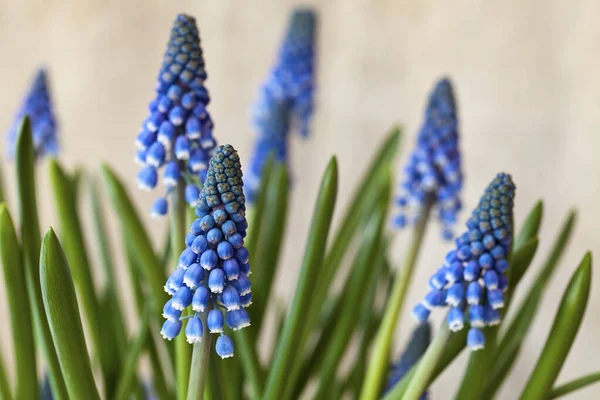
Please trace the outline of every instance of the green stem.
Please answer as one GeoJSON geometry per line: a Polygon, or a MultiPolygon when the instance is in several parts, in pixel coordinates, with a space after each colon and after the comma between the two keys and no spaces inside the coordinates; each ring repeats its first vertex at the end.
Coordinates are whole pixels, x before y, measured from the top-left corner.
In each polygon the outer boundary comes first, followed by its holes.
{"type": "MultiPolygon", "coordinates": [[[[186,205],[184,197],[184,182],[180,179],[170,198],[171,205],[170,216],[171,253],[174,265],[177,265],[178,258],[185,247],[186,217],[186,205]]],[[[190,347],[186,340],[185,335],[181,334],[175,340],[175,355],[176,389],[176,396],[178,400],[184,400],[188,389],[190,357],[190,347]]]]}
{"type": "MultiPolygon", "coordinates": [[[[187,400],[203,400],[207,375],[212,339],[212,334],[206,332],[203,338],[202,342],[194,344],[193,348],[190,372],[190,378],[188,387],[187,400]]],[[[206,320],[209,310],[207,310],[199,315],[204,326],[206,326],[206,320]]]]}
{"type": "Polygon", "coordinates": [[[389,363],[389,357],[396,326],[400,318],[408,287],[411,280],[418,255],[426,229],[434,199],[430,197],[425,201],[420,218],[415,226],[412,241],[403,266],[396,276],[391,294],[385,310],[381,326],[377,334],[375,345],[369,364],[365,381],[360,397],[361,400],[374,400],[379,398],[382,386],[387,376],[389,363]]]}
{"type": "MultiPolygon", "coordinates": [[[[447,324],[444,320],[438,333],[417,365],[414,375],[408,384],[402,400],[417,400],[427,388],[429,384],[437,365],[443,354],[449,339],[452,333],[449,329],[447,324]]],[[[383,400],[392,400],[400,398],[394,397],[386,396],[383,400]]],[[[393,395],[393,390],[390,394],[393,395]]]]}
{"type": "Polygon", "coordinates": [[[572,392],[580,389],[597,382],[600,381],[600,371],[577,379],[560,386],[559,386],[551,391],[549,399],[552,399],[560,397],[572,392]]]}

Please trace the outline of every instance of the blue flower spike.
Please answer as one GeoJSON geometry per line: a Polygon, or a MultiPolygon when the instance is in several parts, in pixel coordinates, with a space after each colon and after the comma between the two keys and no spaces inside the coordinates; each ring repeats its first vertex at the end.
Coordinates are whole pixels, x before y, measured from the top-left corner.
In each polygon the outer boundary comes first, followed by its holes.
{"type": "Polygon", "coordinates": [[[31,123],[34,146],[35,157],[38,159],[46,155],[57,155],[59,149],[57,139],[57,126],[51,100],[48,82],[47,73],[44,69],[39,69],[29,90],[20,108],[16,114],[12,125],[8,131],[7,140],[8,156],[11,160],[14,156],[17,136],[19,128],[24,117],[29,116],[31,123]]]}
{"type": "Polygon", "coordinates": [[[508,266],[507,256],[511,247],[513,224],[513,204],[515,193],[515,187],[509,174],[501,173],[495,177],[486,190],[466,224],[468,231],[456,239],[456,249],[448,253],[442,268],[435,273],[430,281],[430,290],[421,303],[417,304],[413,310],[413,315],[417,321],[422,322],[427,320],[431,311],[435,307],[450,306],[447,318],[448,327],[453,331],[463,330],[466,318],[470,326],[467,338],[467,345],[473,350],[483,349],[485,342],[484,327],[500,324],[500,310],[504,305],[504,292],[507,287],[506,273],[508,266]],[[444,275],[443,280],[438,277],[444,275]]]}
{"type": "MultiPolygon", "coordinates": [[[[149,114],[143,123],[136,140],[137,152],[134,160],[142,166],[137,178],[138,186],[142,189],[151,191],[156,188],[161,176],[167,196],[179,184],[185,184],[185,201],[192,206],[196,206],[201,184],[205,177],[208,166],[207,161],[212,155],[217,144],[213,137],[213,123],[206,109],[210,99],[204,84],[207,77],[198,31],[194,18],[180,13],[176,19],[171,30],[171,35],[158,76],[155,92],[156,96],[149,106],[149,114]]],[[[155,217],[167,215],[168,210],[167,197],[165,194],[154,205],[150,214],[155,217]]]]}
{"type": "Polygon", "coordinates": [[[235,331],[250,325],[250,317],[245,308],[251,304],[251,285],[249,279],[248,251],[243,245],[247,227],[245,201],[240,160],[238,154],[231,145],[222,145],[217,147],[209,164],[207,175],[197,202],[196,211],[197,219],[190,225],[190,231],[186,237],[186,248],[180,255],[178,265],[165,284],[165,290],[173,297],[164,305],[163,316],[167,319],[161,332],[162,336],[170,340],[177,336],[182,330],[182,314],[186,309],[191,308],[185,332],[188,343],[199,343],[205,334],[219,334],[216,344],[216,352],[223,358],[233,357],[234,347],[232,339],[223,334],[225,324],[235,331]],[[204,324],[199,314],[209,310],[204,324]]]}
{"type": "Polygon", "coordinates": [[[434,202],[438,211],[438,219],[442,225],[442,236],[449,241],[453,238],[453,227],[457,220],[457,215],[461,208],[460,193],[462,186],[461,157],[458,147],[458,123],[456,105],[452,85],[449,79],[445,78],[437,82],[433,91],[430,95],[423,123],[419,133],[416,147],[410,156],[407,164],[404,169],[404,175],[397,199],[400,210],[394,222],[396,227],[401,228],[407,225],[416,223],[419,219],[426,201],[434,202]]]}
{"type": "Polygon", "coordinates": [[[298,9],[293,13],[287,33],[275,64],[260,90],[259,97],[253,108],[252,117],[257,135],[254,150],[254,154],[246,182],[246,194],[250,202],[254,201],[259,187],[263,168],[268,158],[272,156],[276,162],[286,163],[288,159],[288,138],[292,126],[296,127],[302,137],[308,137],[314,108],[315,66],[316,13],[310,9],[298,9]]]}
{"type": "MultiPolygon", "coordinates": [[[[410,339],[400,358],[397,362],[392,364],[388,378],[388,382],[384,393],[386,393],[392,389],[411,369],[425,352],[429,345],[431,340],[431,328],[429,323],[425,322],[417,326],[413,331],[410,339]]],[[[424,392],[418,400],[427,400],[429,397],[428,392],[424,392]]]]}

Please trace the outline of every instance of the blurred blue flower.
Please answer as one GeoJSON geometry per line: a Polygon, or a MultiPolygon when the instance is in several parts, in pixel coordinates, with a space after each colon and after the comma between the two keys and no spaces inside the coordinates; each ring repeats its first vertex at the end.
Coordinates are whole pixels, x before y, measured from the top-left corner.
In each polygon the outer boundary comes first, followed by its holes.
{"type": "Polygon", "coordinates": [[[255,144],[254,153],[247,180],[246,192],[249,201],[254,201],[260,182],[265,162],[271,156],[275,157],[275,161],[285,163],[288,158],[288,136],[292,125],[296,126],[300,134],[305,137],[309,134],[310,121],[313,113],[314,83],[314,65],[316,16],[314,10],[300,9],[293,13],[288,31],[283,44],[279,52],[277,61],[263,85],[253,111],[253,123],[257,132],[257,138],[255,144]]]}
{"type": "MultiPolygon", "coordinates": [[[[419,325],[414,329],[411,337],[406,347],[399,360],[391,366],[391,369],[388,378],[388,382],[384,393],[385,393],[392,389],[411,369],[425,352],[430,343],[431,337],[431,328],[429,323],[426,322],[419,325]]],[[[427,400],[429,396],[426,391],[420,398],[420,400],[427,400]]]]}
{"type": "MultiPolygon", "coordinates": [[[[198,193],[208,167],[208,161],[217,145],[213,136],[213,123],[206,108],[210,99],[204,83],[207,77],[198,31],[194,18],[180,13],[173,24],[170,38],[159,74],[156,89],[156,98],[149,104],[149,115],[144,122],[136,140],[138,151],[135,158],[142,168],[137,177],[139,187],[146,190],[152,190],[158,185],[160,169],[167,194],[180,182],[186,182],[186,201],[194,206],[198,197],[192,198],[194,193],[198,193]]],[[[152,212],[154,216],[165,215],[168,209],[166,201],[160,200],[154,205],[152,212]]]]}
{"type": "Polygon", "coordinates": [[[17,136],[19,128],[24,117],[28,114],[31,124],[36,159],[45,155],[56,155],[59,151],[57,139],[57,128],[48,86],[47,72],[43,69],[39,69],[25,99],[16,115],[12,125],[7,134],[7,141],[8,157],[13,158],[14,156],[17,136]]]}
{"type": "Polygon", "coordinates": [[[425,119],[420,131],[416,147],[410,156],[407,164],[404,169],[404,176],[397,200],[400,211],[395,220],[395,226],[402,227],[414,223],[419,219],[425,200],[434,201],[438,209],[438,218],[443,226],[443,237],[449,240],[453,238],[452,228],[457,219],[457,213],[461,210],[460,193],[462,185],[461,159],[458,147],[458,125],[456,105],[451,82],[445,78],[438,82],[430,96],[429,101],[425,114],[425,119]]]}
{"type": "Polygon", "coordinates": [[[446,322],[452,331],[462,330],[465,324],[465,309],[468,308],[467,316],[470,327],[467,338],[467,345],[473,350],[484,348],[485,340],[482,328],[500,323],[500,310],[504,305],[504,293],[507,288],[507,278],[505,274],[509,266],[507,259],[511,246],[513,223],[513,203],[515,192],[515,187],[509,174],[499,173],[487,188],[466,224],[468,231],[456,238],[456,249],[448,253],[442,267],[434,273],[429,282],[429,291],[422,302],[413,309],[413,316],[420,322],[424,322],[428,317],[433,307],[450,306],[446,322]]]}
{"type": "Polygon", "coordinates": [[[191,307],[193,313],[187,320],[185,331],[186,339],[191,343],[200,342],[204,334],[215,333],[220,335],[216,343],[216,351],[222,358],[233,357],[233,341],[223,333],[224,324],[234,331],[250,326],[250,318],[245,308],[251,304],[249,296],[251,292],[249,256],[248,250],[243,246],[247,228],[245,201],[240,160],[237,153],[231,145],[222,145],[217,147],[211,160],[196,208],[197,219],[193,222],[186,238],[186,248],[180,255],[178,268],[171,274],[165,285],[165,290],[173,297],[163,307],[163,316],[166,320],[161,331],[163,337],[170,340],[179,335],[182,329],[182,311],[191,307]],[[209,310],[205,327],[199,314],[209,310]]]}

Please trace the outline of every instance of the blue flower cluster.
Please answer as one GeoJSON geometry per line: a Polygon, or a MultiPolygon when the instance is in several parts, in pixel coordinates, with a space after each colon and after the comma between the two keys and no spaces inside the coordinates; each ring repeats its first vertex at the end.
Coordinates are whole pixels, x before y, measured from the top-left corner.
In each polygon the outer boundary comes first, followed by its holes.
{"type": "Polygon", "coordinates": [[[265,162],[272,154],[277,162],[286,162],[288,157],[288,136],[292,122],[296,124],[301,135],[305,137],[309,135],[309,126],[313,111],[314,83],[314,62],[316,18],[314,10],[296,10],[293,14],[288,32],[282,47],[279,53],[278,60],[261,89],[259,97],[253,111],[253,122],[258,134],[248,177],[246,191],[249,201],[253,201],[259,187],[265,162]]]}
{"type": "MultiPolygon", "coordinates": [[[[390,391],[405,376],[421,357],[424,354],[430,343],[431,337],[431,328],[429,323],[426,322],[418,325],[414,330],[407,346],[401,356],[398,362],[392,365],[388,379],[387,386],[384,393],[390,391]]],[[[418,400],[427,400],[429,397],[426,391],[418,400]]]]}
{"type": "Polygon", "coordinates": [[[500,323],[500,310],[504,305],[504,292],[507,288],[507,278],[505,274],[509,266],[507,259],[511,246],[513,223],[513,204],[515,188],[510,175],[502,173],[497,175],[487,188],[478,205],[467,222],[468,231],[456,239],[456,250],[450,251],[445,258],[444,264],[430,279],[429,284],[430,290],[423,301],[414,308],[413,315],[419,322],[426,321],[433,307],[449,306],[450,310],[447,317],[447,322],[451,331],[458,331],[464,328],[464,309],[468,303],[468,319],[470,327],[467,338],[467,344],[473,351],[484,347],[485,339],[482,328],[500,323]]]}
{"type": "MultiPolygon", "coordinates": [[[[216,146],[216,142],[212,135],[213,123],[206,108],[210,99],[204,84],[207,77],[198,31],[194,17],[181,14],[177,16],[171,31],[171,35],[159,74],[156,89],[156,98],[149,105],[149,115],[144,122],[136,140],[137,148],[136,161],[143,166],[137,177],[139,188],[153,190],[158,185],[158,171],[162,168],[163,181],[167,194],[182,180],[186,182],[185,199],[191,205],[195,205],[199,195],[201,183],[205,177],[209,160],[216,146]]],[[[168,203],[166,197],[160,197],[154,204],[151,212],[153,216],[165,215],[168,211],[168,203]]]]}
{"type": "Polygon", "coordinates": [[[15,151],[16,142],[18,131],[24,117],[29,116],[31,123],[35,154],[36,158],[46,155],[55,155],[58,153],[57,128],[48,87],[47,74],[44,69],[39,69],[35,77],[33,83],[24,101],[16,115],[13,123],[7,134],[7,141],[8,157],[13,159],[15,151]]]}
{"type": "Polygon", "coordinates": [[[419,133],[417,145],[412,153],[404,170],[404,176],[397,202],[400,207],[400,212],[395,221],[396,227],[403,227],[418,220],[424,205],[425,201],[435,201],[438,208],[438,217],[443,226],[443,237],[450,241],[453,237],[452,227],[457,222],[457,215],[461,208],[460,193],[462,186],[461,160],[458,148],[458,125],[456,105],[451,82],[447,79],[442,79],[436,85],[430,96],[425,115],[425,120],[419,133]]]}
{"type": "Polygon", "coordinates": [[[250,275],[249,254],[244,245],[247,227],[241,166],[238,154],[231,145],[222,145],[217,147],[210,164],[196,208],[197,219],[192,223],[190,230],[186,237],[186,249],[180,254],[178,268],[171,274],[166,283],[165,290],[173,297],[164,305],[163,316],[167,319],[162,328],[161,335],[170,341],[181,332],[183,319],[188,319],[185,333],[188,343],[200,342],[206,329],[211,333],[220,333],[216,345],[216,352],[223,358],[233,357],[233,341],[223,333],[225,323],[234,331],[251,325],[249,315],[245,309],[252,303],[251,286],[248,276],[250,275]],[[193,312],[190,317],[182,317],[182,313],[190,306],[193,312]],[[205,327],[199,314],[207,312],[205,327]],[[223,318],[222,308],[227,312],[223,318]]]}

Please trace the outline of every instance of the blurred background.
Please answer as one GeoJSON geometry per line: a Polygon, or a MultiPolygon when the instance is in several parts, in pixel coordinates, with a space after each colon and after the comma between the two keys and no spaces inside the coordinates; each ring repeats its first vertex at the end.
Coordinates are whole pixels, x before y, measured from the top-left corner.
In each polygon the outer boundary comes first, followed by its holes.
{"type": "MultiPolygon", "coordinates": [[[[316,113],[309,141],[293,138],[291,163],[294,179],[287,233],[277,289],[280,298],[287,299],[295,283],[320,177],[330,156],[337,154],[340,168],[338,216],[377,146],[395,123],[405,127],[398,168],[413,146],[429,90],[441,75],[451,76],[458,98],[465,184],[462,224],[496,171],[511,172],[518,187],[515,220],[519,223],[538,198],[544,199],[545,209],[540,246],[532,268],[540,265],[567,212],[574,207],[580,212],[574,237],[547,294],[539,316],[500,399],[516,399],[538,357],[566,282],[586,249],[600,256],[600,160],[595,157],[600,148],[600,29],[596,23],[600,2],[588,0],[570,3],[540,0],[491,2],[385,1],[305,1],[319,10],[316,113]]],[[[101,162],[109,162],[127,182],[142,215],[148,216],[155,195],[137,190],[134,139],[146,114],[171,25],[177,13],[188,12],[197,18],[209,76],[206,85],[212,98],[209,109],[215,123],[215,139],[236,146],[244,162],[248,163],[254,134],[249,123],[251,106],[270,67],[283,36],[294,1],[140,1],[0,0],[0,130],[8,128],[38,65],[48,66],[59,125],[60,157],[68,166],[81,165],[95,174],[101,162]]],[[[560,376],[559,383],[599,369],[600,279],[597,275],[584,323],[560,376]]],[[[426,291],[426,280],[452,245],[441,241],[437,224],[431,224],[407,305],[420,300],[426,291]]],[[[454,389],[466,359],[465,354],[433,386],[432,398],[445,399],[454,389]]],[[[43,228],[56,223],[45,169],[38,167],[43,228]]],[[[394,243],[393,264],[401,261],[408,235],[402,232],[394,243]]],[[[156,242],[163,242],[164,223],[145,218],[156,242]]],[[[406,311],[398,335],[401,348],[414,323],[406,311]]],[[[14,211],[13,166],[3,161],[3,167],[14,211]]],[[[0,348],[11,347],[8,323],[0,323],[0,348]]],[[[573,394],[572,399],[592,399],[598,389],[593,387],[573,394]]],[[[4,292],[0,285],[0,320],[8,320],[4,292]]],[[[137,324],[137,316],[130,313],[131,328],[137,324]]]]}

